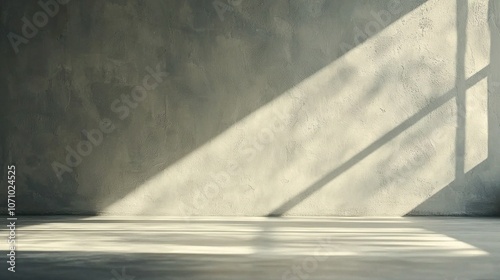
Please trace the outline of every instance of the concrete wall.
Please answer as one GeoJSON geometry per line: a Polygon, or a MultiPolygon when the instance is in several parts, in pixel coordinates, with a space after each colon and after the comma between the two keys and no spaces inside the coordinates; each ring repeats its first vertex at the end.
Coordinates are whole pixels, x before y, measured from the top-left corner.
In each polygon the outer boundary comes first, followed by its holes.
{"type": "MultiPolygon", "coordinates": [[[[482,0],[457,1],[449,0],[418,1],[232,0],[126,1],[61,1],[43,8],[35,1],[8,0],[0,2],[0,87],[1,167],[5,174],[9,164],[16,163],[17,213],[31,214],[216,215],[398,215],[415,214],[489,215],[498,213],[500,205],[500,99],[500,66],[496,50],[499,42],[500,4],[482,0]]],[[[7,190],[0,192],[0,205],[5,211],[7,190]]],[[[6,176],[2,176],[1,186],[7,185],[6,176]]]]}

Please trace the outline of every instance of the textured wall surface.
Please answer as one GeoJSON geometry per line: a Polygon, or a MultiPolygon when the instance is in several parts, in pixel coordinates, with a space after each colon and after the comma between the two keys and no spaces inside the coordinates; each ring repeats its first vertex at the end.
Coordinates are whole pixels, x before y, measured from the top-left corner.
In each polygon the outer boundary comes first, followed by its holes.
{"type": "MultiPolygon", "coordinates": [[[[5,187],[7,164],[16,164],[17,212],[28,214],[219,215],[265,216],[270,215],[492,215],[500,211],[500,32],[500,3],[486,0],[379,1],[275,0],[82,1],[48,1],[6,0],[0,2],[0,149],[1,185],[5,187]]],[[[5,211],[7,190],[0,192],[0,208],[5,211]]]]}

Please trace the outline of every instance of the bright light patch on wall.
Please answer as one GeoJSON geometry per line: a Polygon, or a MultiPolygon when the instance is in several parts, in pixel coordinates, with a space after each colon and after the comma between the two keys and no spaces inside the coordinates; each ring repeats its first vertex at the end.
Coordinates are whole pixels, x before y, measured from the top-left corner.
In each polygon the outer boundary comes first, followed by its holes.
{"type": "MultiPolygon", "coordinates": [[[[452,118],[455,93],[456,54],[452,50],[457,49],[456,1],[428,1],[397,20],[363,43],[240,120],[223,132],[139,186],[122,198],[106,208],[103,212],[130,214],[150,213],[185,216],[196,215],[266,215],[288,203],[284,213],[291,215],[404,215],[454,180],[452,172],[455,165],[454,152],[456,118],[452,118]],[[304,194],[314,186],[314,191],[304,194]]],[[[467,91],[468,114],[467,133],[467,167],[472,168],[483,160],[486,152],[485,118],[485,83],[480,83],[467,91]]],[[[467,72],[473,74],[485,66],[487,53],[479,51],[473,53],[476,63],[467,62],[467,72]]],[[[476,29],[488,30],[486,19],[478,21],[473,17],[468,24],[476,29]]]]}
{"type": "Polygon", "coordinates": [[[466,173],[483,161],[487,159],[488,153],[488,86],[487,79],[484,79],[467,90],[466,99],[466,117],[465,168],[466,173]]]}

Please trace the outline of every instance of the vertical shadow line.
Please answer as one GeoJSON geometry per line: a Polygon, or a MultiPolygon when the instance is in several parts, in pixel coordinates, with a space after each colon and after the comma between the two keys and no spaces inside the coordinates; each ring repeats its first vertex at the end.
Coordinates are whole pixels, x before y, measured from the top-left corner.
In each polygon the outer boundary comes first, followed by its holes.
{"type": "Polygon", "coordinates": [[[466,120],[466,96],[465,73],[465,56],[467,40],[466,34],[468,11],[468,0],[457,0],[456,5],[457,44],[456,63],[456,87],[457,91],[456,99],[457,121],[455,143],[455,177],[456,181],[462,181],[465,173],[465,154],[466,120]]]}

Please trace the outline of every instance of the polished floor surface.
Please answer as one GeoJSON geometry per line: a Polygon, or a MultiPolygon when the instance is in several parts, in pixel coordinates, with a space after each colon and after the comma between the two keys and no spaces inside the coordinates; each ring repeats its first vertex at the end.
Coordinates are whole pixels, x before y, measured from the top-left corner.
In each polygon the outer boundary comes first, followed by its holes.
{"type": "MultiPolygon", "coordinates": [[[[234,217],[230,218],[218,218],[110,217],[18,217],[16,232],[17,249],[16,254],[16,273],[8,272],[5,254],[0,274],[0,279],[56,279],[79,280],[101,279],[112,280],[181,279],[294,279],[404,279],[479,280],[500,280],[500,219],[488,218],[257,218],[234,217]]],[[[2,226],[1,237],[7,240],[8,231],[2,226]]]]}

